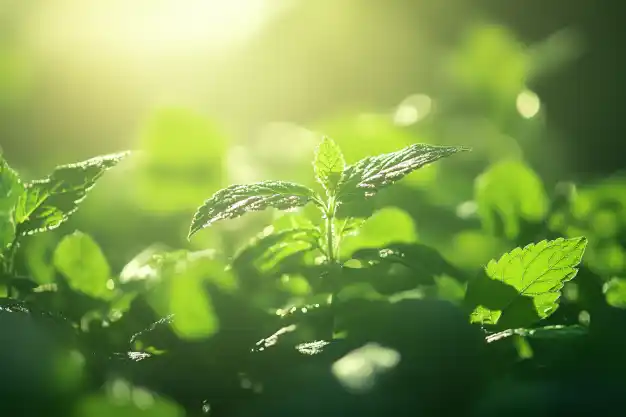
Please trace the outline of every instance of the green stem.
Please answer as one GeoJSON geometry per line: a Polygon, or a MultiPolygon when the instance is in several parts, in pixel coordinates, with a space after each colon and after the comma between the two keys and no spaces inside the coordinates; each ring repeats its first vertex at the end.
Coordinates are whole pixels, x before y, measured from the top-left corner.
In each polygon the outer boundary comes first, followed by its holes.
{"type": "Polygon", "coordinates": [[[325,226],[327,251],[328,277],[331,288],[331,293],[329,298],[330,316],[331,314],[330,321],[329,338],[332,338],[334,332],[335,322],[335,310],[337,297],[335,284],[337,267],[338,263],[337,260],[334,235],[334,224],[336,207],[334,198],[330,198],[325,213],[325,226]]]}
{"type": "Polygon", "coordinates": [[[3,270],[4,274],[7,279],[7,298],[12,298],[13,294],[13,287],[11,281],[15,274],[15,259],[18,246],[18,238],[17,233],[9,248],[7,251],[6,267],[4,271],[3,270]]]}

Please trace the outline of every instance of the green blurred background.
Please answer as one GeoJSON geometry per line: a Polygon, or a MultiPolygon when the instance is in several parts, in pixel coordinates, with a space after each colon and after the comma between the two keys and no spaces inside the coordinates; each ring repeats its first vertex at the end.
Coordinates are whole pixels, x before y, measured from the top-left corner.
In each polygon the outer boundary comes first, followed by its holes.
{"type": "Polygon", "coordinates": [[[435,247],[461,268],[475,268],[513,246],[533,240],[527,224],[547,222],[555,233],[568,236],[587,235],[591,240],[589,262],[606,277],[620,276],[626,269],[623,233],[626,227],[626,180],[621,179],[624,129],[617,104],[622,101],[624,64],[616,56],[625,26],[618,27],[619,2],[453,0],[424,1],[298,0],[0,0],[0,142],[4,156],[27,180],[41,177],[55,166],[126,149],[143,150],[106,175],[74,217],[53,234],[28,238],[25,243],[28,272],[41,283],[54,279],[50,256],[59,237],[78,229],[95,236],[116,272],[145,247],[157,242],[173,247],[216,248],[228,254],[271,222],[272,213],[254,214],[205,231],[188,243],[185,236],[193,210],[216,190],[229,184],[267,179],[284,179],[312,183],[311,154],[322,133],[333,137],[343,148],[349,163],[372,153],[391,151],[416,142],[472,146],[475,152],[423,169],[383,196],[378,206],[396,206],[379,213],[350,247],[379,246],[392,241],[418,241],[435,247]],[[574,208],[563,213],[548,210],[550,198],[566,189],[563,180],[578,184],[574,208]]]}

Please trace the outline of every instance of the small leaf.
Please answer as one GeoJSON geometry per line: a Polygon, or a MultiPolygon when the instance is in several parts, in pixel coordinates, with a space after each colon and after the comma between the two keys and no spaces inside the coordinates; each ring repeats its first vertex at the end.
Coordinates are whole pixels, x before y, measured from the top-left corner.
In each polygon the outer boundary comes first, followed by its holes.
{"type": "Polygon", "coordinates": [[[492,165],[487,171],[477,178],[475,185],[475,197],[478,207],[478,212],[484,228],[489,232],[493,233],[496,228],[495,213],[501,218],[504,226],[504,233],[510,240],[518,236],[520,229],[520,218],[534,222],[540,221],[545,217],[548,207],[548,199],[541,178],[528,166],[521,161],[511,160],[505,160],[492,165]]]}
{"type": "Polygon", "coordinates": [[[319,247],[320,234],[318,229],[312,228],[295,228],[282,230],[274,233],[265,233],[254,239],[247,245],[242,248],[235,256],[232,264],[235,269],[241,272],[248,271],[252,268],[263,274],[269,274],[278,273],[281,261],[294,254],[313,250],[319,247]]]}
{"type": "Polygon", "coordinates": [[[454,146],[441,146],[421,144],[414,144],[395,152],[365,158],[345,169],[343,178],[338,187],[339,199],[343,202],[357,201],[375,195],[377,191],[396,182],[412,172],[430,163],[459,152],[471,150],[469,148],[454,146]]]}
{"type": "Polygon", "coordinates": [[[119,276],[119,280],[120,284],[130,284],[134,282],[140,282],[147,283],[158,282],[160,278],[160,266],[162,259],[166,254],[166,249],[161,245],[154,245],[147,248],[137,255],[129,262],[124,266],[119,276]]]}
{"type": "Polygon", "coordinates": [[[356,250],[367,248],[377,248],[384,247],[392,243],[411,243],[416,242],[418,238],[413,218],[404,210],[394,207],[386,207],[377,211],[360,226],[359,222],[360,218],[352,219],[348,218],[338,220],[338,230],[344,238],[341,242],[340,255],[345,258],[349,258],[356,250]],[[343,227],[345,225],[348,230],[343,227]]]}
{"type": "Polygon", "coordinates": [[[171,279],[169,287],[170,297],[169,311],[174,315],[174,319],[172,323],[172,328],[179,337],[187,339],[200,339],[208,337],[216,333],[219,329],[219,322],[213,307],[212,300],[208,295],[203,285],[203,276],[197,268],[188,268],[187,270],[171,279]]]}
{"type": "Polygon", "coordinates": [[[36,233],[56,228],[65,221],[77,210],[79,205],[93,187],[98,179],[109,169],[118,164],[129,152],[119,153],[96,157],[82,162],[57,167],[47,178],[31,182],[26,185],[26,191],[20,199],[18,203],[16,218],[19,232],[23,235],[36,233]]]}
{"type": "Polygon", "coordinates": [[[366,219],[355,217],[346,217],[345,219],[341,219],[338,229],[339,231],[339,236],[343,238],[344,237],[351,236],[357,234],[366,221],[366,219]]]}
{"type": "Polygon", "coordinates": [[[577,266],[581,260],[588,241],[582,238],[566,239],[561,238],[551,241],[544,241],[521,248],[517,248],[505,254],[498,260],[493,260],[487,265],[485,279],[477,279],[470,282],[467,297],[475,308],[471,316],[471,322],[492,325],[505,328],[524,327],[549,316],[556,310],[564,283],[574,278],[577,272],[577,266]],[[503,291],[488,290],[486,286],[490,281],[503,287],[503,291]]]}
{"type": "Polygon", "coordinates": [[[133,266],[128,267],[125,277],[127,282],[146,280],[151,281],[148,302],[158,315],[174,317],[168,322],[178,337],[183,339],[194,340],[210,337],[219,330],[219,321],[214,309],[212,299],[206,288],[207,284],[221,292],[231,292],[237,288],[238,283],[230,272],[225,270],[225,265],[214,258],[212,251],[189,252],[184,250],[165,252],[155,247],[141,254],[136,259],[133,266]]]}
{"type": "Polygon", "coordinates": [[[19,198],[23,193],[24,189],[18,175],[0,155],[0,253],[12,242],[15,236],[16,227],[14,219],[16,205],[19,198]]]}
{"type": "Polygon", "coordinates": [[[99,246],[90,236],[80,232],[76,232],[63,238],[55,250],[53,257],[54,264],[58,271],[66,277],[69,286],[76,290],[93,297],[106,299],[111,295],[111,291],[107,287],[107,283],[111,277],[109,265],[99,246]]]}
{"type": "Polygon", "coordinates": [[[519,336],[538,339],[563,339],[576,338],[587,335],[588,331],[585,327],[578,325],[567,326],[561,325],[554,326],[547,326],[534,329],[527,329],[523,328],[515,329],[509,329],[489,335],[485,339],[487,343],[493,343],[516,335],[519,336]]]}
{"type": "Polygon", "coordinates": [[[399,243],[393,243],[382,249],[362,249],[357,251],[352,255],[353,259],[357,259],[363,262],[367,262],[371,265],[384,264],[400,264],[410,269],[415,276],[415,284],[434,284],[436,277],[444,275],[461,279],[463,274],[441,256],[438,251],[425,245],[415,243],[411,244],[399,243]]]}
{"type": "Polygon", "coordinates": [[[261,211],[271,207],[283,210],[288,210],[303,206],[316,199],[316,195],[314,191],[300,184],[282,181],[267,181],[246,185],[233,185],[217,192],[202,205],[195,213],[189,232],[189,238],[202,229],[220,220],[238,218],[247,212],[256,211],[261,211]]]}
{"type": "Polygon", "coordinates": [[[613,307],[620,308],[626,308],[626,280],[622,278],[615,277],[605,283],[603,287],[603,291],[605,295],[607,303],[608,304],[613,307]]]}
{"type": "Polygon", "coordinates": [[[106,393],[91,394],[82,398],[77,402],[75,415],[83,417],[106,417],[110,416],[123,417],[137,417],[141,416],[164,417],[183,417],[185,413],[182,407],[176,403],[166,398],[161,397],[142,388],[132,386],[121,380],[114,380],[109,385],[106,393]]]}
{"type": "Polygon", "coordinates": [[[345,160],[340,148],[332,139],[325,137],[316,149],[314,161],[313,163],[316,179],[323,187],[329,197],[335,195],[337,186],[341,180],[345,165],[345,160]]]}

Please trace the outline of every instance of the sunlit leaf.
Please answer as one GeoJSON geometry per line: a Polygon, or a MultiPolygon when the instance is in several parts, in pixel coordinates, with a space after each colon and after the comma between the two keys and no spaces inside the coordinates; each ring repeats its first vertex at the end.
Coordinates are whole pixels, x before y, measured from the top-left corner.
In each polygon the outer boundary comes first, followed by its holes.
{"type": "Polygon", "coordinates": [[[478,213],[486,230],[493,233],[496,229],[495,213],[501,218],[504,225],[504,233],[510,240],[518,236],[520,228],[520,218],[530,221],[541,221],[547,213],[548,205],[548,199],[541,179],[532,169],[522,162],[517,160],[505,160],[492,165],[487,171],[477,178],[475,186],[475,196],[478,206],[478,213]]]}
{"type": "Polygon", "coordinates": [[[496,325],[507,328],[527,326],[538,320],[548,317],[558,308],[558,301],[564,284],[574,278],[577,272],[577,267],[581,260],[588,241],[583,237],[572,239],[559,239],[530,244],[523,248],[517,248],[505,254],[498,260],[492,260],[485,269],[485,280],[477,279],[470,281],[467,296],[475,307],[471,317],[473,323],[496,325]]]}
{"type": "Polygon", "coordinates": [[[395,152],[365,158],[345,169],[343,178],[338,187],[338,197],[343,202],[358,201],[374,195],[380,190],[403,178],[410,173],[428,164],[456,153],[469,150],[470,148],[454,146],[441,146],[421,144],[414,144],[395,152]]]}
{"type": "Polygon", "coordinates": [[[53,264],[53,254],[58,242],[57,237],[52,234],[40,234],[22,242],[20,248],[24,257],[26,266],[30,275],[37,283],[42,284],[53,283],[55,276],[55,268],[53,264]]]}
{"type": "Polygon", "coordinates": [[[134,282],[151,282],[160,279],[160,264],[162,257],[166,252],[165,248],[160,245],[154,245],[147,248],[137,255],[129,262],[125,265],[120,274],[119,281],[122,284],[128,284],[134,282]]]}
{"type": "Polygon", "coordinates": [[[622,278],[613,278],[605,283],[603,287],[603,291],[605,295],[607,303],[613,307],[622,308],[626,308],[626,280],[622,278]]]}
{"type": "Polygon", "coordinates": [[[124,381],[118,380],[114,380],[109,385],[106,393],[98,394],[94,394],[85,397],[78,402],[75,415],[82,417],[107,417],[111,416],[122,417],[139,417],[143,416],[160,417],[184,417],[186,412],[177,404],[150,392],[142,388],[134,387],[124,381]]]}
{"type": "Polygon", "coordinates": [[[461,273],[438,253],[436,250],[425,245],[419,244],[393,243],[381,249],[362,249],[357,251],[352,255],[353,259],[357,259],[370,265],[381,264],[400,264],[410,269],[415,277],[416,283],[434,283],[437,276],[447,275],[453,277],[460,278],[461,273]]]}
{"type": "Polygon", "coordinates": [[[76,290],[97,298],[107,298],[111,295],[111,291],[106,287],[111,275],[110,267],[99,246],[90,236],[80,232],[76,232],[63,238],[55,250],[53,257],[54,264],[58,271],[65,276],[69,285],[76,290]]]}
{"type": "Polygon", "coordinates": [[[393,207],[386,207],[375,212],[371,217],[366,220],[356,218],[338,219],[338,227],[343,237],[341,245],[341,256],[348,257],[357,250],[367,248],[380,248],[392,243],[413,243],[417,241],[417,234],[414,222],[410,215],[403,210],[393,207]]]}
{"type": "Polygon", "coordinates": [[[208,337],[216,333],[219,329],[219,323],[210,298],[203,286],[203,278],[201,273],[195,268],[190,268],[171,279],[169,284],[170,298],[169,310],[174,316],[174,320],[172,324],[173,329],[181,338],[190,339],[199,339],[208,337]]]}
{"type": "Polygon", "coordinates": [[[328,196],[334,195],[343,173],[345,166],[345,161],[340,148],[332,139],[325,137],[316,149],[314,161],[313,163],[316,180],[322,185],[328,196]]]}
{"type": "Polygon", "coordinates": [[[56,228],[78,209],[78,206],[95,184],[98,179],[109,169],[116,165],[130,153],[127,152],[96,157],[82,162],[57,167],[47,178],[31,182],[26,185],[26,191],[18,203],[16,218],[18,225],[18,231],[22,234],[31,234],[56,228]]]}
{"type": "Polygon", "coordinates": [[[214,310],[212,300],[206,286],[210,284],[219,291],[229,292],[237,288],[237,282],[232,274],[225,270],[226,266],[214,257],[211,251],[190,252],[183,250],[171,252],[160,251],[156,249],[145,252],[145,256],[140,256],[137,263],[138,268],[129,268],[128,278],[132,277],[131,271],[142,272],[132,280],[142,280],[141,276],[143,269],[142,264],[145,268],[146,278],[151,282],[151,289],[148,299],[150,306],[161,316],[171,316],[172,320],[168,321],[174,331],[180,338],[193,340],[206,338],[211,336],[219,330],[219,320],[214,310]]]}
{"type": "Polygon", "coordinates": [[[344,219],[340,219],[340,223],[338,229],[339,235],[343,238],[357,234],[366,221],[366,219],[355,217],[348,217],[344,219]]]}
{"type": "Polygon", "coordinates": [[[456,234],[440,248],[444,256],[452,263],[458,267],[468,270],[475,270],[482,267],[492,259],[498,256],[510,248],[503,239],[488,233],[478,230],[466,229],[456,234]]]}
{"type": "Polygon", "coordinates": [[[193,218],[189,233],[189,237],[204,228],[220,220],[237,218],[250,211],[261,211],[271,207],[283,210],[287,210],[302,207],[316,198],[315,192],[300,184],[282,181],[266,181],[263,182],[245,185],[233,185],[217,192],[198,209],[193,218]]]}
{"type": "Polygon", "coordinates": [[[400,353],[390,348],[384,347],[375,343],[370,343],[352,351],[337,361],[333,363],[331,370],[333,374],[338,381],[347,391],[355,393],[366,393],[374,388],[379,379],[381,379],[381,375],[391,371],[400,363],[401,359],[400,353]]]}
{"type": "Polygon", "coordinates": [[[253,268],[257,271],[264,274],[271,274],[277,272],[281,261],[294,254],[313,250],[319,248],[319,241],[320,237],[319,230],[314,228],[303,228],[285,229],[272,233],[272,228],[269,228],[268,233],[263,233],[241,249],[235,256],[233,262],[233,267],[239,271],[243,271],[253,268]]]}
{"type": "Polygon", "coordinates": [[[458,280],[454,278],[444,274],[444,275],[435,276],[434,278],[436,285],[438,298],[443,300],[447,300],[455,304],[460,304],[464,298],[466,290],[466,286],[458,280]]]}
{"type": "Polygon", "coordinates": [[[299,275],[286,275],[281,276],[280,282],[278,288],[296,296],[303,296],[311,294],[312,289],[308,281],[303,276],[299,275]]]}
{"type": "Polygon", "coordinates": [[[143,209],[155,213],[167,213],[192,210],[196,208],[198,203],[210,192],[218,190],[227,184],[227,159],[228,137],[215,122],[189,108],[159,108],[150,115],[139,134],[138,147],[143,151],[142,156],[138,161],[136,174],[131,179],[135,188],[133,196],[137,205],[143,209]]]}
{"type": "Polygon", "coordinates": [[[14,217],[15,215],[15,208],[19,198],[24,191],[23,186],[18,175],[0,155],[0,252],[12,242],[15,236],[16,228],[14,217]]]}
{"type": "Polygon", "coordinates": [[[570,326],[559,325],[555,326],[547,326],[534,329],[527,329],[523,328],[515,329],[509,329],[496,333],[490,335],[486,337],[487,343],[491,343],[506,339],[514,335],[531,338],[542,339],[557,339],[576,338],[587,334],[587,328],[577,325],[570,326]]]}

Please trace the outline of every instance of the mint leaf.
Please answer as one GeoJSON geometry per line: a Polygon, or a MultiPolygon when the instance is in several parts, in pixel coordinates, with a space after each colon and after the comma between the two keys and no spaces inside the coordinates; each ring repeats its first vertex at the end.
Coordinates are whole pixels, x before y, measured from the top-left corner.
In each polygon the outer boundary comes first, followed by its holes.
{"type": "Polygon", "coordinates": [[[345,169],[343,177],[338,187],[339,201],[348,202],[373,196],[381,189],[390,185],[403,178],[410,173],[428,164],[456,153],[471,150],[467,147],[430,145],[424,144],[414,144],[398,151],[365,158],[345,169]]]}
{"type": "Polygon", "coordinates": [[[366,220],[364,218],[352,217],[347,217],[340,220],[339,228],[339,236],[343,238],[345,237],[352,236],[359,233],[360,230],[365,223],[366,220]]]}
{"type": "Polygon", "coordinates": [[[63,238],[55,250],[53,257],[53,262],[57,270],[64,275],[67,280],[69,286],[76,290],[96,298],[102,298],[107,299],[111,294],[111,290],[107,287],[107,283],[111,277],[110,267],[98,244],[88,235],[78,231],[63,238]]]}
{"type": "Polygon", "coordinates": [[[232,265],[237,270],[244,276],[252,272],[257,272],[270,275],[277,272],[281,262],[290,256],[298,253],[311,251],[320,247],[320,240],[321,238],[319,230],[314,228],[296,228],[281,230],[274,233],[262,235],[253,240],[239,251],[235,256],[232,265]]]}
{"type": "MultiPolygon", "coordinates": [[[[169,312],[175,316],[171,327],[179,337],[187,339],[200,339],[212,336],[219,330],[219,321],[214,309],[212,301],[204,286],[204,275],[212,271],[207,271],[205,267],[189,264],[182,272],[169,281],[169,312]]],[[[221,267],[216,273],[223,274],[221,267]]]]}
{"type": "Polygon", "coordinates": [[[607,304],[613,307],[625,309],[626,307],[626,280],[622,278],[615,277],[607,281],[603,286],[603,290],[606,300],[607,304]]]}
{"type": "Polygon", "coordinates": [[[392,243],[409,243],[416,242],[418,238],[413,219],[406,211],[395,207],[386,207],[374,212],[361,226],[357,220],[339,219],[339,231],[343,237],[340,248],[340,254],[342,258],[349,258],[355,251],[365,248],[380,248],[392,243]],[[349,228],[347,230],[342,227],[345,225],[349,228]]]}
{"type": "Polygon", "coordinates": [[[574,278],[577,272],[577,266],[581,260],[587,244],[585,237],[570,239],[559,239],[531,244],[523,248],[517,248],[505,254],[498,260],[492,260],[486,268],[484,277],[473,280],[469,283],[467,297],[475,308],[471,315],[471,322],[507,328],[525,327],[552,314],[558,307],[558,303],[564,283],[574,278]],[[500,285],[500,290],[488,285],[500,285]]]}
{"type": "Polygon", "coordinates": [[[215,259],[211,251],[190,252],[183,250],[167,252],[155,248],[139,257],[135,265],[126,272],[126,281],[142,279],[140,270],[146,268],[148,277],[154,282],[150,287],[148,302],[158,315],[175,318],[168,322],[178,337],[190,340],[195,340],[210,337],[219,330],[219,319],[215,311],[211,296],[206,287],[210,285],[222,292],[230,292],[238,287],[237,281],[230,271],[226,271],[223,263],[215,259]],[[138,272],[140,276],[131,277],[138,272]]]}
{"type": "Polygon", "coordinates": [[[559,339],[567,339],[578,338],[588,334],[588,330],[584,327],[577,325],[566,326],[564,325],[555,325],[553,326],[548,326],[532,329],[518,328],[520,329],[510,329],[489,335],[485,339],[487,343],[491,343],[506,339],[515,336],[519,336],[537,339],[546,339],[550,340],[559,339]]]}
{"type": "Polygon", "coordinates": [[[133,386],[121,379],[117,379],[109,382],[106,392],[93,393],[81,398],[77,403],[76,408],[76,414],[85,417],[95,417],[116,416],[120,417],[139,416],[166,417],[179,417],[185,415],[183,408],[173,401],[150,392],[143,388],[133,386]]]}
{"type": "Polygon", "coordinates": [[[521,161],[511,160],[505,160],[490,166],[488,170],[479,176],[475,183],[475,197],[478,207],[478,212],[484,228],[491,233],[495,232],[496,226],[495,214],[501,218],[504,226],[504,235],[511,240],[518,236],[520,229],[520,219],[536,222],[541,221],[547,213],[549,201],[541,179],[530,167],[521,161]]]}
{"type": "Polygon", "coordinates": [[[366,248],[358,250],[352,254],[352,258],[372,266],[375,265],[385,265],[398,264],[403,265],[411,270],[414,276],[416,283],[429,284],[434,284],[437,277],[445,275],[456,278],[463,278],[464,274],[444,259],[438,251],[432,248],[422,244],[392,243],[383,248],[366,248]]]}
{"type": "Polygon", "coordinates": [[[342,178],[342,175],[345,168],[345,160],[340,148],[332,139],[325,137],[316,149],[313,165],[316,179],[323,187],[328,197],[335,195],[337,187],[342,178]]]}
{"type": "Polygon", "coordinates": [[[18,175],[0,155],[0,253],[13,241],[16,231],[16,227],[14,218],[15,212],[15,208],[19,198],[24,191],[23,186],[18,175]]]}
{"type": "Polygon", "coordinates": [[[118,164],[129,152],[100,156],[78,163],[59,166],[46,178],[28,183],[25,192],[18,201],[16,217],[19,234],[25,235],[54,229],[64,222],[77,210],[79,205],[93,187],[98,179],[109,169],[118,164]]]}
{"type": "Polygon", "coordinates": [[[261,211],[271,207],[283,210],[288,210],[303,206],[317,199],[316,193],[307,187],[296,183],[281,181],[266,181],[262,182],[244,185],[233,185],[217,192],[202,205],[196,212],[193,218],[188,236],[190,237],[202,229],[207,227],[220,220],[237,218],[250,211],[261,211]]]}

